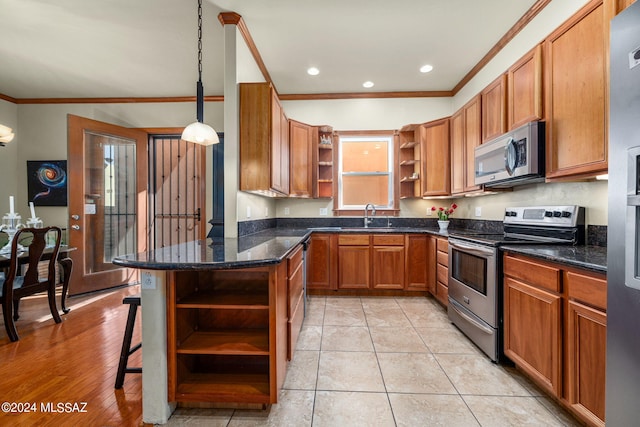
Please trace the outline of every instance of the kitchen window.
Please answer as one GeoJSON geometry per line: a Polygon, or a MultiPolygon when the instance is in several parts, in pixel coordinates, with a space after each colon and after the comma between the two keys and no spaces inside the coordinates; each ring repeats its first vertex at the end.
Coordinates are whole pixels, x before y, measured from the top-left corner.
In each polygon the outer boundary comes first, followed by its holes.
{"type": "Polygon", "coordinates": [[[339,135],[338,170],[338,202],[336,207],[338,211],[362,210],[367,203],[373,203],[377,209],[395,209],[394,186],[394,155],[395,139],[392,132],[368,134],[351,132],[339,135]]]}

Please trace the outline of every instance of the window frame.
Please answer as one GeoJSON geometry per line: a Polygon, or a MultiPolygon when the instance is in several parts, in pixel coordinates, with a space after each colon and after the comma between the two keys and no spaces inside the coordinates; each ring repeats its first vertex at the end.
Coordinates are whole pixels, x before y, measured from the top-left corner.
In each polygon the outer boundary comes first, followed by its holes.
{"type": "Polygon", "coordinates": [[[335,131],[335,137],[336,145],[334,155],[334,164],[338,166],[334,168],[334,188],[333,207],[334,215],[338,216],[345,215],[363,215],[365,205],[350,205],[342,206],[342,139],[357,140],[365,140],[386,139],[389,143],[389,162],[388,171],[383,173],[363,173],[363,175],[373,176],[385,174],[389,176],[390,205],[384,206],[380,206],[376,205],[376,210],[384,215],[389,215],[396,216],[399,212],[399,182],[397,174],[398,138],[398,132],[393,130],[381,130],[371,131],[364,130],[360,131],[335,131]]]}

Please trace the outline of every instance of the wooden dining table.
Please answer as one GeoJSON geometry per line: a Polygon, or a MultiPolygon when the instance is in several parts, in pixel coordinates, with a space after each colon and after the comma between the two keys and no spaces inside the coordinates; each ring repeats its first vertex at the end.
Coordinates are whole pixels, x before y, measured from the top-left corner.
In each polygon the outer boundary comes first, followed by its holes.
{"type": "MultiPolygon", "coordinates": [[[[77,249],[74,247],[70,247],[65,245],[61,245],[58,254],[58,262],[62,269],[62,287],[61,306],[63,313],[67,313],[71,310],[66,307],[66,299],[68,291],[69,282],[73,265],[72,259],[68,257],[68,253],[77,249]]],[[[0,254],[0,272],[10,267],[11,254],[0,254]]],[[[19,264],[26,264],[28,261],[28,249],[19,254],[18,261],[19,264]]],[[[43,261],[50,259],[53,252],[52,248],[48,248],[44,250],[43,261]]]]}

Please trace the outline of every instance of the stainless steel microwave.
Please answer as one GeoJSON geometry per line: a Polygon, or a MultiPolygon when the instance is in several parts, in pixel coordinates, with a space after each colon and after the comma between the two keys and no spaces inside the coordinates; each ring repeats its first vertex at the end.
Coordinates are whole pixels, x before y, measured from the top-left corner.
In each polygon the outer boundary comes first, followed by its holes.
{"type": "Polygon", "coordinates": [[[543,181],[545,173],[545,160],[544,156],[545,136],[545,127],[543,121],[534,121],[524,125],[497,138],[487,142],[475,148],[475,185],[482,184],[486,187],[505,188],[517,185],[543,181]]]}

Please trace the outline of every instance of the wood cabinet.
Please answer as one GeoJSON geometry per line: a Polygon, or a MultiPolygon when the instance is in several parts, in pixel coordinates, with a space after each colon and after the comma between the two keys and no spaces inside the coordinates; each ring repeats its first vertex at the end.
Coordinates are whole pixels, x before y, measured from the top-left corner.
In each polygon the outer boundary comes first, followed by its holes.
{"type": "Polygon", "coordinates": [[[313,233],[310,239],[310,243],[307,255],[308,259],[307,272],[307,289],[321,289],[328,290],[337,288],[337,281],[334,276],[337,270],[335,266],[337,265],[337,234],[319,234],[313,233]]]}
{"type": "Polygon", "coordinates": [[[371,283],[370,254],[370,236],[365,234],[361,235],[351,234],[340,234],[338,237],[338,289],[368,289],[371,283]]]}
{"type": "Polygon", "coordinates": [[[448,246],[448,238],[436,238],[436,274],[435,293],[434,295],[438,301],[446,307],[448,304],[448,267],[449,263],[448,246]]]}
{"type": "Polygon", "coordinates": [[[240,190],[275,196],[287,195],[289,191],[289,163],[288,122],[281,105],[271,85],[267,83],[242,83],[239,90],[240,94],[239,106],[240,110],[239,128],[240,160],[240,190]]]}
{"type": "Polygon", "coordinates": [[[400,187],[400,191],[399,195],[400,199],[413,198],[420,197],[421,191],[421,178],[420,174],[423,174],[421,163],[421,146],[417,129],[420,128],[416,125],[408,125],[399,130],[399,138],[398,169],[400,187]]]}
{"type": "Polygon", "coordinates": [[[546,168],[546,179],[593,176],[608,171],[608,162],[606,82],[607,71],[606,44],[604,8],[601,0],[593,0],[549,36],[544,42],[545,58],[544,64],[545,76],[545,106],[547,123],[546,168]]]}
{"type": "Polygon", "coordinates": [[[481,96],[477,95],[463,107],[451,117],[451,193],[455,195],[478,191],[482,187],[475,185],[474,149],[481,143],[481,96]]]}
{"type": "Polygon", "coordinates": [[[318,132],[317,155],[317,184],[316,197],[321,198],[329,198],[333,197],[333,178],[334,174],[333,167],[334,162],[333,143],[333,130],[328,126],[318,126],[318,132]]]}
{"type": "Polygon", "coordinates": [[[435,252],[430,245],[433,239],[431,236],[416,234],[407,234],[405,240],[405,260],[406,282],[406,290],[411,290],[424,291],[429,290],[429,254],[435,258],[435,252]]]}
{"type": "Polygon", "coordinates": [[[313,197],[314,191],[313,175],[314,169],[313,161],[315,144],[314,138],[317,138],[317,131],[315,127],[293,120],[289,120],[289,144],[290,148],[289,153],[289,197],[298,197],[309,198],[313,197]]]}
{"type": "Polygon", "coordinates": [[[529,122],[543,119],[542,84],[542,45],[538,45],[526,54],[507,70],[507,106],[508,130],[512,130],[529,122]]]}
{"type": "Polygon", "coordinates": [[[603,275],[572,272],[566,272],[566,280],[568,293],[567,328],[566,334],[567,346],[567,358],[566,391],[565,396],[572,409],[591,425],[598,426],[605,426],[605,384],[606,360],[606,279],[603,275]]]}
{"type": "Polygon", "coordinates": [[[405,289],[405,235],[394,234],[374,235],[372,236],[372,258],[371,262],[372,268],[372,288],[377,289],[405,289]]]}
{"type": "Polygon", "coordinates": [[[590,426],[605,426],[606,328],[606,276],[602,274],[548,262],[517,254],[506,254],[504,260],[504,352],[526,374],[556,398],[564,406],[590,426]]]}
{"type": "Polygon", "coordinates": [[[287,324],[287,360],[291,360],[293,355],[304,317],[303,262],[303,249],[301,244],[287,257],[287,315],[288,319],[287,324]]]}
{"type": "Polygon", "coordinates": [[[268,404],[276,402],[286,374],[287,300],[287,264],[283,262],[276,266],[252,269],[168,272],[167,317],[167,347],[169,402],[220,402],[268,404]]]}
{"type": "Polygon", "coordinates": [[[450,126],[449,119],[443,119],[421,125],[418,130],[421,149],[422,167],[421,176],[422,196],[445,196],[451,194],[451,171],[449,130],[450,126]]]}
{"type": "Polygon", "coordinates": [[[481,93],[481,101],[482,105],[481,110],[482,122],[481,126],[482,134],[482,143],[486,142],[502,135],[507,131],[507,75],[505,74],[500,76],[486,87],[481,93]]]}
{"type": "Polygon", "coordinates": [[[560,285],[560,270],[518,258],[507,256],[504,260],[504,349],[506,355],[539,384],[555,396],[560,396],[562,388],[561,316],[562,312],[561,296],[558,292],[560,285]]]}

